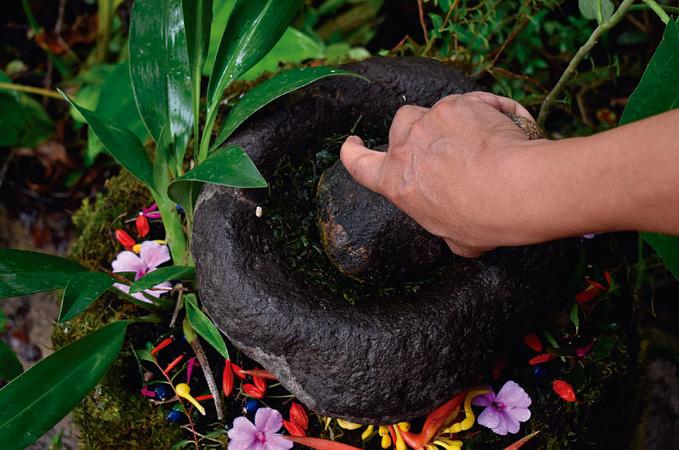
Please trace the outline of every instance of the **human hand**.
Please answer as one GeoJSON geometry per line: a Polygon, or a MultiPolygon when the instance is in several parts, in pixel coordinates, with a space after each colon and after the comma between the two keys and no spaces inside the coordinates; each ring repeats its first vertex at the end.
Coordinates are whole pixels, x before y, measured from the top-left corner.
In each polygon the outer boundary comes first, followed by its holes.
{"type": "Polygon", "coordinates": [[[534,121],[529,112],[515,101],[484,92],[473,92],[444,98],[430,108],[406,105],[396,113],[389,132],[389,147],[386,153],[368,150],[358,136],[350,136],[341,147],[341,159],[346,168],[359,183],[385,197],[410,216],[428,231],[443,238],[455,254],[466,257],[475,257],[495,247],[523,243],[537,238],[526,235],[525,218],[519,216],[520,195],[511,189],[514,174],[511,168],[512,155],[521,148],[530,144],[525,133],[503,113],[512,113],[534,121]]]}

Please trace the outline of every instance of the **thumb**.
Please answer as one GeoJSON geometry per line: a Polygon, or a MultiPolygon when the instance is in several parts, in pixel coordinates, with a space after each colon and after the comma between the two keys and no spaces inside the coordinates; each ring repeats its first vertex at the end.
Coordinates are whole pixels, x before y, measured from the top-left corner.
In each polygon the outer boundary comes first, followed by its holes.
{"type": "Polygon", "coordinates": [[[387,153],[371,150],[365,147],[362,139],[357,136],[349,136],[341,147],[340,156],[342,162],[347,170],[358,183],[375,192],[380,192],[379,176],[387,153]]]}

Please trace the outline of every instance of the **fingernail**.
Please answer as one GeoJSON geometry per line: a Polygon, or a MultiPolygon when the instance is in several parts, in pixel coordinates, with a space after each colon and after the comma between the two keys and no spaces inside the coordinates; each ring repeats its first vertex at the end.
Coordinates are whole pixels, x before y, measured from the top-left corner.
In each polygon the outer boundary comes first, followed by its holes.
{"type": "Polygon", "coordinates": [[[353,135],[351,135],[347,137],[346,142],[350,142],[356,144],[363,145],[363,141],[359,136],[353,135]]]}

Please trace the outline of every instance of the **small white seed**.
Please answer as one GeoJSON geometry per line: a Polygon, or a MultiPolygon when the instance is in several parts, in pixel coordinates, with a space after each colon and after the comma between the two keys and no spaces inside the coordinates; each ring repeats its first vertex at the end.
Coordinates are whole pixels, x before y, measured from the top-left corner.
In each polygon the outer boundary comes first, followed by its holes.
{"type": "Polygon", "coordinates": [[[261,218],[263,214],[263,210],[261,206],[257,206],[255,212],[256,217],[261,218]]]}

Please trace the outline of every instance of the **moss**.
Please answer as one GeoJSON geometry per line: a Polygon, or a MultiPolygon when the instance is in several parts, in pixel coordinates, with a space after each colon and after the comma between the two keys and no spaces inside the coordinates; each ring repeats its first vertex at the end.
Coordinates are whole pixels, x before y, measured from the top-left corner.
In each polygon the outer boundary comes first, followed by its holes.
{"type": "Polygon", "coordinates": [[[70,256],[85,266],[94,270],[99,269],[103,265],[108,267],[116,253],[119,246],[114,237],[114,229],[125,228],[124,220],[134,211],[150,204],[152,199],[147,189],[129,173],[125,171],[106,181],[106,192],[99,194],[93,204],[87,198],[83,203],[82,207],[73,215],[73,222],[79,236],[71,248],[70,256]]]}
{"type": "MultiPolygon", "coordinates": [[[[158,328],[147,324],[135,324],[130,327],[123,350],[99,385],[76,407],[73,414],[80,429],[81,445],[86,448],[99,449],[127,448],[132,449],[167,449],[181,439],[181,429],[164,418],[164,408],[155,408],[140,396],[136,394],[141,386],[141,378],[135,357],[129,349],[141,346],[160,332],[158,328]]],[[[134,212],[152,201],[148,191],[127,172],[107,180],[105,193],[99,194],[93,203],[86,201],[72,218],[80,235],[73,245],[70,253],[71,257],[90,269],[108,267],[120,247],[113,235],[114,229],[126,227],[124,221],[134,212]]],[[[128,303],[120,301],[115,295],[106,294],[84,313],[69,322],[56,326],[52,338],[54,347],[58,349],[115,320],[138,316],[141,312],[128,303]]]]}

